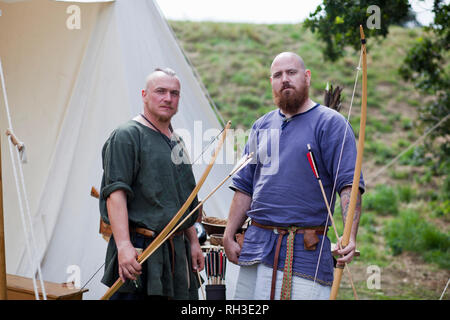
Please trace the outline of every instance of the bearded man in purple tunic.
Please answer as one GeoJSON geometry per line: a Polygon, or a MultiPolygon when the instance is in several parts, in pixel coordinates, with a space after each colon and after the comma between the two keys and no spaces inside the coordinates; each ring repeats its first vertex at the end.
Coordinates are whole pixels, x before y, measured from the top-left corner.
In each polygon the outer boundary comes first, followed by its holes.
{"type": "Polygon", "coordinates": [[[344,223],[349,203],[357,150],[352,127],[341,114],[310,99],[309,94],[311,71],[307,69],[301,57],[291,52],[283,52],[276,56],[271,66],[271,82],[274,102],[278,108],[264,115],[253,124],[244,153],[255,152],[254,161],[239,172],[234,178],[230,187],[235,193],[229,212],[228,222],[224,235],[224,247],[229,260],[240,266],[234,299],[328,299],[333,279],[333,269],[336,262],[340,266],[351,261],[355,253],[357,232],[361,210],[361,195],[364,191],[364,182],[361,175],[358,198],[349,245],[335,252],[341,257],[335,261],[332,255],[330,241],[326,235],[329,225],[327,208],[317,180],[311,169],[307,156],[309,144],[313,152],[327,198],[333,212],[335,201],[335,193],[339,193],[344,223]],[[248,217],[252,221],[246,232],[242,246],[236,241],[235,234],[248,217]]]}

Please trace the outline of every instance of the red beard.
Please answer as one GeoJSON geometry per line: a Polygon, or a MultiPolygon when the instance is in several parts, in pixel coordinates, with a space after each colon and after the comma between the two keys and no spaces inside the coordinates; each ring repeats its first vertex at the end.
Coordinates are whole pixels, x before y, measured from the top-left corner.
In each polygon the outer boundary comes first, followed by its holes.
{"type": "Polygon", "coordinates": [[[293,87],[289,85],[284,85],[280,91],[276,91],[272,90],[274,103],[278,106],[283,113],[292,114],[296,114],[301,107],[307,100],[309,98],[308,91],[308,87],[304,86],[298,90],[293,87]],[[292,88],[294,92],[287,91],[283,92],[284,88],[292,88]]]}

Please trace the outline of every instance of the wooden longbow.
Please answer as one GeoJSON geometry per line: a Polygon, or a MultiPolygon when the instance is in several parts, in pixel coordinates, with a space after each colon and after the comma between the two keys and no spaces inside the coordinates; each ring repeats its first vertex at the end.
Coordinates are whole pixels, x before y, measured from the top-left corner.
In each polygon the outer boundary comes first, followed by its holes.
{"type": "MultiPolygon", "coordinates": [[[[361,106],[360,129],[359,134],[357,154],[353,180],[349,206],[346,219],[342,240],[342,248],[348,245],[353,222],[359,188],[359,184],[362,166],[365,136],[366,119],[367,109],[367,67],[366,44],[363,28],[360,24],[361,45],[362,55],[362,99],[361,106]]],[[[344,267],[336,267],[330,296],[330,300],[335,300],[337,296],[343,272],[344,267]]]]}

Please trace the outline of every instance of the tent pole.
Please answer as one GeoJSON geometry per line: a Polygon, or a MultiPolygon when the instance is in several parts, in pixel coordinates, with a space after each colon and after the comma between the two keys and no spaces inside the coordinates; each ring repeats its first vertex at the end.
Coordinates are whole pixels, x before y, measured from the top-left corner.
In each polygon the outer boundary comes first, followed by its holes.
{"type": "Polygon", "coordinates": [[[0,300],[7,300],[7,291],[6,270],[5,247],[4,228],[3,205],[3,200],[2,177],[1,154],[1,140],[0,143],[0,300]]]}

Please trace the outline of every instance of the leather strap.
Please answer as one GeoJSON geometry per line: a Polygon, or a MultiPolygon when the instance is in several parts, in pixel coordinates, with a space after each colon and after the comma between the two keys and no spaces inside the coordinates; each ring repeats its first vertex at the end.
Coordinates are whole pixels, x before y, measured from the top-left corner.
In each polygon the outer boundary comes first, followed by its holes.
{"type": "Polygon", "coordinates": [[[275,252],[272,277],[271,289],[270,300],[274,300],[275,293],[275,289],[277,273],[277,269],[279,257],[280,249],[281,249],[282,239],[284,234],[280,233],[277,240],[276,250],[275,252]]]}
{"type": "MultiPolygon", "coordinates": [[[[250,224],[260,228],[273,230],[276,233],[281,233],[286,234],[288,231],[290,227],[274,226],[265,225],[255,222],[257,221],[252,221],[250,224]]],[[[318,234],[322,235],[324,232],[324,226],[320,226],[302,227],[295,226],[297,234],[301,234],[305,233],[305,230],[316,230],[316,234],[318,234]]]]}
{"type": "MultiPolygon", "coordinates": [[[[176,232],[169,237],[169,243],[171,255],[171,269],[172,275],[174,275],[175,261],[175,248],[174,244],[173,239],[176,236],[183,235],[184,231],[181,230],[176,232]]],[[[154,231],[144,228],[132,228],[131,231],[145,236],[148,237],[154,237],[156,233],[154,231]]]]}
{"type": "MultiPolygon", "coordinates": [[[[104,237],[108,239],[110,238],[112,234],[112,230],[110,225],[105,222],[100,218],[100,222],[99,233],[103,235],[104,237]]],[[[130,231],[133,232],[140,234],[146,237],[153,237],[157,234],[152,230],[140,227],[130,227],[130,231]]]]}
{"type": "Polygon", "coordinates": [[[150,237],[150,238],[155,236],[155,232],[154,231],[149,229],[143,228],[137,227],[139,228],[132,228],[131,231],[135,231],[134,232],[142,235],[146,237],[150,237]]]}
{"type": "MultiPolygon", "coordinates": [[[[174,274],[175,254],[175,249],[173,241],[174,236],[182,235],[184,231],[179,231],[175,233],[169,238],[169,242],[171,254],[171,267],[172,275],[174,274]]],[[[138,234],[142,235],[146,237],[151,238],[155,237],[156,233],[155,231],[148,229],[140,227],[130,227],[130,232],[134,232],[138,234]]],[[[111,226],[107,224],[101,219],[100,220],[100,233],[104,236],[108,238],[112,235],[112,233],[111,226]]]]}
{"type": "Polygon", "coordinates": [[[183,231],[179,231],[173,234],[173,235],[168,238],[171,250],[171,259],[172,275],[174,275],[175,253],[175,249],[173,241],[173,239],[175,236],[182,235],[183,233],[183,231]]]}

